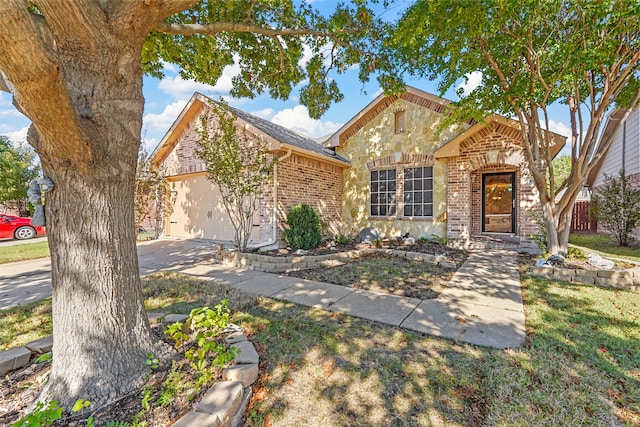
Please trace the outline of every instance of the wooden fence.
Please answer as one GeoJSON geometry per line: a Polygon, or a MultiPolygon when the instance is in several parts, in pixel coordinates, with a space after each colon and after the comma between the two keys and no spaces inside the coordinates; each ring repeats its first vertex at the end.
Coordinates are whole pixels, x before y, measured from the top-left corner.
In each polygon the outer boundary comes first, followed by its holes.
{"type": "Polygon", "coordinates": [[[571,232],[597,232],[597,222],[590,214],[590,210],[591,202],[587,201],[580,201],[575,203],[573,210],[572,220],[571,227],[571,232]]]}

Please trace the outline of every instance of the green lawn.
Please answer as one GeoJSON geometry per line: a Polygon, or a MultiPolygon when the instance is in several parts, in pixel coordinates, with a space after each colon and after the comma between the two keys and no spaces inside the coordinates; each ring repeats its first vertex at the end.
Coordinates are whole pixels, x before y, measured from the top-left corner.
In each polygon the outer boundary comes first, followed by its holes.
{"type": "MultiPolygon", "coordinates": [[[[256,301],[247,295],[210,281],[202,281],[171,273],[160,273],[144,279],[147,309],[168,312],[188,312],[192,307],[212,303],[227,296],[236,310],[233,321],[246,328],[261,356],[261,376],[255,387],[250,413],[250,426],[320,425],[327,426],[360,425],[365,426],[492,425],[496,426],[635,425],[640,424],[640,294],[557,281],[523,275],[522,281],[527,319],[528,342],[524,348],[501,351],[449,341],[322,310],[266,299],[256,301]]],[[[30,330],[40,322],[44,331],[48,326],[47,301],[41,309],[29,308],[30,330]]],[[[25,317],[16,317],[8,323],[22,323],[25,317]]],[[[6,323],[0,323],[0,331],[10,330],[6,323]]],[[[8,317],[7,312],[0,312],[0,321],[8,317]]]]}
{"type": "Polygon", "coordinates": [[[42,258],[50,256],[48,241],[35,241],[37,242],[8,246],[4,246],[0,247],[0,264],[8,263],[39,258],[42,258]]]}
{"type": "Polygon", "coordinates": [[[640,262],[640,242],[634,242],[628,247],[624,247],[618,246],[616,240],[604,234],[571,234],[569,238],[569,243],[580,247],[587,248],[600,253],[602,255],[609,255],[634,261],[640,262]]]}

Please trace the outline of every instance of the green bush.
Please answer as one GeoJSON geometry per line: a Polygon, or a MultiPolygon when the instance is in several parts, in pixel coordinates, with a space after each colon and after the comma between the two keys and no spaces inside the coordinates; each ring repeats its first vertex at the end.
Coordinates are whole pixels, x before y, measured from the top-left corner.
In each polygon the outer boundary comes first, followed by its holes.
{"type": "Polygon", "coordinates": [[[320,219],[317,213],[309,206],[305,204],[298,204],[292,208],[287,217],[287,228],[284,232],[284,238],[292,250],[304,249],[307,250],[319,246],[322,240],[322,227],[320,219]]]}

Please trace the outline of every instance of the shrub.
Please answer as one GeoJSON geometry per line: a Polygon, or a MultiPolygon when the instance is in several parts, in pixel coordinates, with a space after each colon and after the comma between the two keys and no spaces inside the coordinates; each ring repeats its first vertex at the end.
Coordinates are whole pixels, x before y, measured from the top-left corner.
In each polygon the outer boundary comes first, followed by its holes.
{"type": "Polygon", "coordinates": [[[305,249],[311,249],[319,246],[322,240],[322,227],[320,219],[317,213],[309,206],[305,204],[298,204],[292,208],[287,217],[287,228],[284,232],[284,238],[292,250],[305,249]]]}
{"type": "Polygon", "coordinates": [[[624,171],[625,170],[621,170],[618,178],[605,175],[605,186],[594,195],[594,213],[599,223],[612,233],[620,246],[628,246],[632,238],[631,233],[640,223],[640,189],[634,189],[624,171]]]}

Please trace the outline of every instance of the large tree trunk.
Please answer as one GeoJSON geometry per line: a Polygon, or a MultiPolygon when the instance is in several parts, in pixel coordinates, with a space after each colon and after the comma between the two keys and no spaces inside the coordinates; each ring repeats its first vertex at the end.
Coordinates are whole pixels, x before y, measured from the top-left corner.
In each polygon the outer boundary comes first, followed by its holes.
{"type": "Polygon", "coordinates": [[[158,354],[162,349],[152,336],[144,307],[135,242],[134,188],[143,103],[141,88],[142,74],[138,53],[119,45],[120,49],[89,58],[74,58],[75,64],[66,68],[67,77],[77,88],[77,97],[91,95],[80,102],[87,108],[82,119],[82,133],[58,135],[40,132],[30,134],[42,158],[44,174],[53,180],[56,188],[48,195],[46,203],[47,226],[52,258],[53,309],[53,361],[51,374],[41,399],[56,399],[67,407],[80,398],[100,404],[140,385],[147,370],[145,360],[148,352],[158,354]],[[62,140],[79,141],[86,145],[86,152],[73,152],[66,156],[55,156],[62,140]]]}
{"type": "Polygon", "coordinates": [[[185,2],[137,2],[111,3],[41,1],[37,4],[42,15],[27,12],[23,2],[14,1],[0,5],[0,10],[8,16],[0,20],[0,34],[12,34],[0,48],[3,79],[11,84],[15,105],[33,120],[27,137],[41,158],[44,175],[52,179],[56,187],[47,195],[45,209],[52,262],[53,310],[53,360],[51,373],[40,400],[57,400],[68,409],[79,397],[100,405],[141,385],[148,368],[145,362],[148,352],[163,357],[164,348],[151,332],[144,307],[135,242],[134,186],[143,110],[141,52],[143,42],[151,27],[174,8],[185,7],[185,2]]]}

